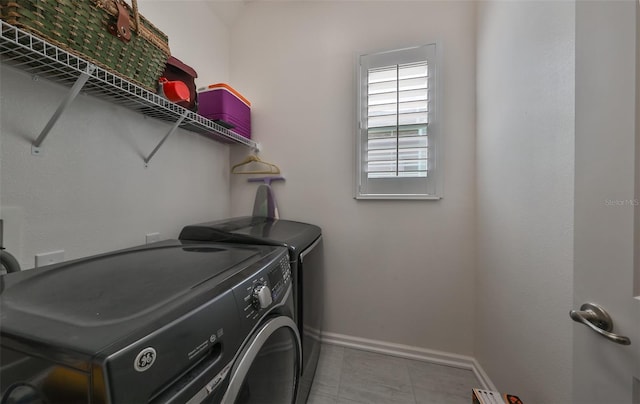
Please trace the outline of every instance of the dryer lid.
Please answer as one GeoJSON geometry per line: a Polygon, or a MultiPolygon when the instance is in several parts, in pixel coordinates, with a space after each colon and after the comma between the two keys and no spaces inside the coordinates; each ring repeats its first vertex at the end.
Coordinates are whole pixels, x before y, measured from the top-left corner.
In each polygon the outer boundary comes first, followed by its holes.
{"type": "Polygon", "coordinates": [[[197,224],[184,227],[179,237],[182,240],[225,242],[270,245],[284,245],[294,252],[299,253],[311,245],[321,234],[321,229],[316,225],[294,221],[261,217],[239,217],[220,221],[197,224]]]}

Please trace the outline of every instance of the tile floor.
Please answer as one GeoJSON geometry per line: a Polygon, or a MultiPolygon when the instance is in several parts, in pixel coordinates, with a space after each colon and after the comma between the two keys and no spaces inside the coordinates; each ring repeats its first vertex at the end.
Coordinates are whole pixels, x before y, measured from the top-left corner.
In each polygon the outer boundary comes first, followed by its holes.
{"type": "Polygon", "coordinates": [[[313,386],[307,404],[353,404],[357,403],[376,404],[471,404],[471,389],[480,387],[479,383],[472,371],[445,366],[414,360],[400,358],[327,344],[323,344],[313,386]]]}

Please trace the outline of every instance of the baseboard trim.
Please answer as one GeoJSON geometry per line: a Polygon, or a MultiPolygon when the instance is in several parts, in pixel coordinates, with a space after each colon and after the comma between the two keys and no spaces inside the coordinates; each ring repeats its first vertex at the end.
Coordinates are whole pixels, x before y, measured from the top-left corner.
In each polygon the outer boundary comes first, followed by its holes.
{"type": "Polygon", "coordinates": [[[479,381],[483,388],[488,390],[497,391],[495,386],[475,358],[468,356],[411,346],[339,334],[327,332],[322,332],[322,342],[324,343],[394,356],[399,357],[423,361],[437,364],[471,370],[479,381]]]}

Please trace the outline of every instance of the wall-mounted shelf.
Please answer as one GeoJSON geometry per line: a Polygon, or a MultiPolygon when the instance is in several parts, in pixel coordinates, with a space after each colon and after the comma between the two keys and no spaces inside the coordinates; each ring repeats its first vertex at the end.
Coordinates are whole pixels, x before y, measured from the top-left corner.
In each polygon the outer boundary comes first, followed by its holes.
{"type": "Polygon", "coordinates": [[[0,54],[2,62],[28,72],[48,79],[71,88],[69,92],[32,146],[33,154],[39,154],[40,146],[57,120],[79,92],[83,92],[128,108],[144,115],[172,123],[170,130],[145,160],[146,165],[170,134],[179,127],[222,142],[242,144],[257,150],[258,146],[255,142],[231,131],[214,122],[175,104],[143,88],[109,72],[31,34],[1,21],[0,46],[0,54]]]}

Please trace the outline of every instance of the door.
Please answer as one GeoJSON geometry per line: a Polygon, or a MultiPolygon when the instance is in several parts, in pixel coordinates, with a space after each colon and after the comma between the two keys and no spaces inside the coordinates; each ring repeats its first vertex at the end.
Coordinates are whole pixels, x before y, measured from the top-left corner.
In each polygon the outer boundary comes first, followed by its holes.
{"type": "Polygon", "coordinates": [[[225,404],[293,404],[300,372],[301,362],[301,352],[300,337],[295,324],[291,318],[282,316],[270,319],[255,332],[251,339],[242,350],[237,361],[233,366],[229,386],[221,403],[225,404]]]}
{"type": "Polygon", "coordinates": [[[638,25],[640,8],[636,0],[614,1],[578,1],[576,5],[576,155],[574,254],[574,309],[579,310],[584,303],[597,303],[609,313],[613,321],[612,333],[629,338],[631,345],[623,345],[601,335],[582,324],[576,323],[573,328],[573,395],[575,403],[640,403],[640,227],[640,172],[639,97],[640,89],[638,25]]]}

